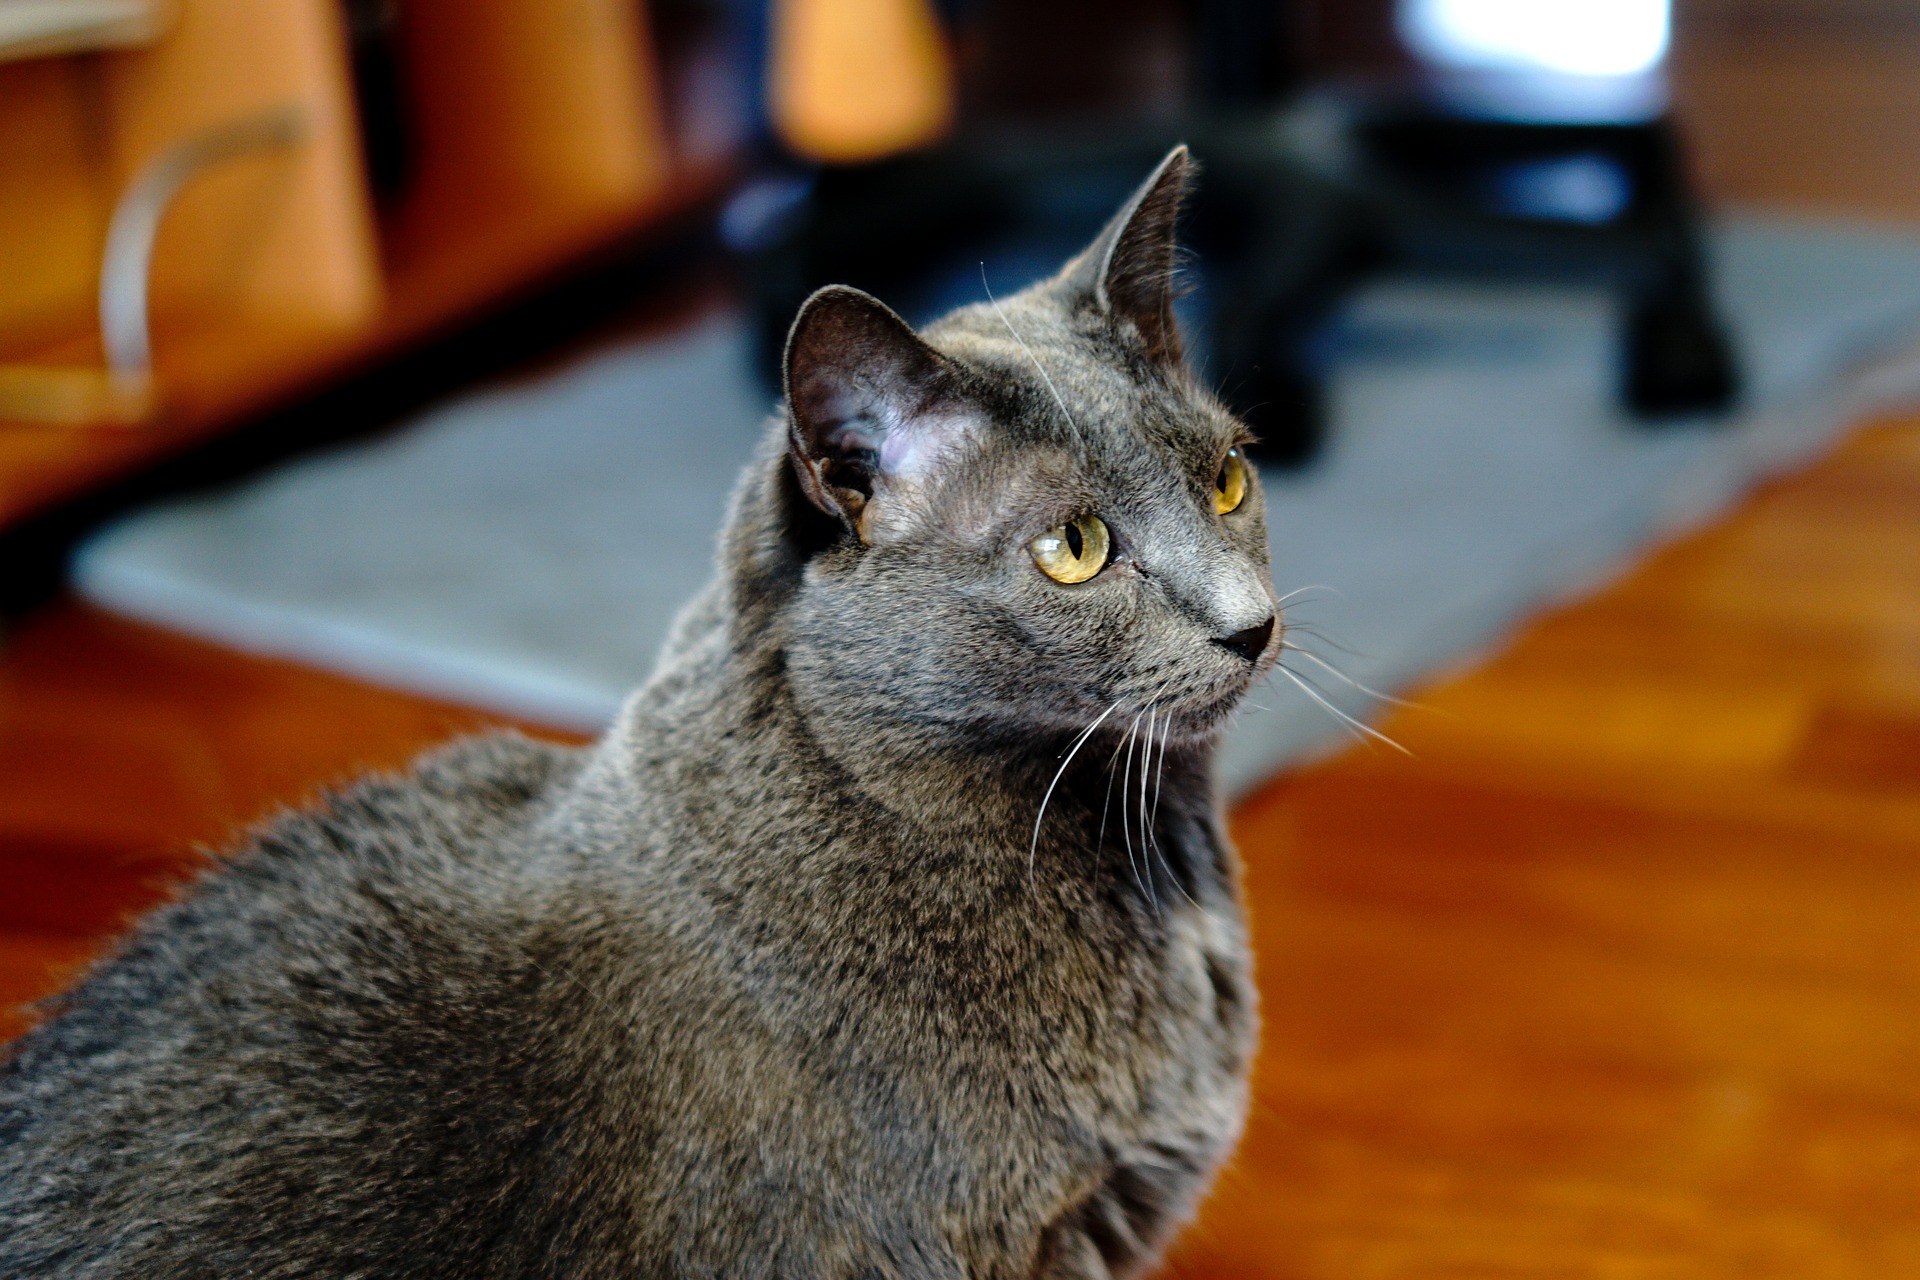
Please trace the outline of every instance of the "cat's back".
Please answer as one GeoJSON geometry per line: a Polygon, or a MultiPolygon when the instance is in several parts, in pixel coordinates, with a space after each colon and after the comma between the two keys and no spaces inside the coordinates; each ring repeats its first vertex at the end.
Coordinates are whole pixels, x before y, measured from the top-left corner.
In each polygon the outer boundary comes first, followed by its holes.
{"type": "Polygon", "coordinates": [[[315,807],[270,821],[240,850],[147,920],[0,1065],[0,1273],[66,1275],[174,1274],[187,1257],[208,1273],[295,1273],[299,1238],[324,1236],[340,1265],[359,1247],[374,1270],[399,1249],[441,1248],[443,1262],[475,1249],[475,1222],[454,1220],[461,1204],[514,1178],[539,1177],[551,1126],[526,1100],[557,1096],[552,1081],[518,1080],[554,1066],[526,1047],[565,1036],[539,992],[549,981],[530,945],[540,930],[540,819],[580,768],[576,751],[506,734],[463,742],[423,758],[406,776],[368,778],[315,807]]]}

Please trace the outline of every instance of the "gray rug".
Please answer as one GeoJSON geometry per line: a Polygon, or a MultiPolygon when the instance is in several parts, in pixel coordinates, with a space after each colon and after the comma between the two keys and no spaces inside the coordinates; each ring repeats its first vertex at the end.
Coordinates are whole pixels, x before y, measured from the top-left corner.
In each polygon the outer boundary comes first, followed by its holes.
{"type": "MultiPolygon", "coordinates": [[[[1735,420],[1641,431],[1623,421],[1612,401],[1613,310],[1605,297],[1579,291],[1389,284],[1359,296],[1339,324],[1332,445],[1315,468],[1267,477],[1276,583],[1283,592],[1314,583],[1289,613],[1352,652],[1322,651],[1360,682],[1400,690],[1482,651],[1542,606],[1594,587],[1650,545],[1713,517],[1761,478],[1814,456],[1863,408],[1907,398],[1920,385],[1904,355],[1920,330],[1920,237],[1827,223],[1744,218],[1721,229],[1714,253],[1750,388],[1735,420]]],[[[722,320],[672,339],[602,354],[537,382],[486,390],[444,405],[395,437],[300,461],[236,489],[143,511],[97,536],[76,560],[79,590],[108,608],[253,651],[291,657],[389,684],[581,729],[601,726],[644,673],[676,607],[707,578],[727,492],[769,409],[744,372],[741,330],[722,320]]],[[[1237,791],[1340,738],[1341,727],[1297,689],[1277,679],[1236,724],[1225,757],[1227,786],[1237,791]]],[[[1334,703],[1365,715],[1366,698],[1307,664],[1334,703]]]]}

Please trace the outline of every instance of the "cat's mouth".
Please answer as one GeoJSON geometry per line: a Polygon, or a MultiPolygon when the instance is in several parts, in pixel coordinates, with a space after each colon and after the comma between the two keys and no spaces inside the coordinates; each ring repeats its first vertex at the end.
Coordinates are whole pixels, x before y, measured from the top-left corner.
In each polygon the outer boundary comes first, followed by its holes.
{"type": "Polygon", "coordinates": [[[1272,639],[1251,661],[1237,664],[1234,670],[1219,681],[1209,695],[1196,700],[1196,716],[1206,723],[1210,731],[1217,732],[1220,725],[1237,710],[1254,688],[1268,678],[1277,664],[1283,650],[1279,632],[1277,627],[1272,639]]]}
{"type": "Polygon", "coordinates": [[[1215,739],[1255,686],[1268,677],[1278,658],[1280,649],[1277,642],[1252,662],[1239,664],[1239,668],[1226,677],[1207,682],[1180,696],[1166,699],[1161,704],[1160,715],[1173,738],[1197,742],[1215,739]]]}

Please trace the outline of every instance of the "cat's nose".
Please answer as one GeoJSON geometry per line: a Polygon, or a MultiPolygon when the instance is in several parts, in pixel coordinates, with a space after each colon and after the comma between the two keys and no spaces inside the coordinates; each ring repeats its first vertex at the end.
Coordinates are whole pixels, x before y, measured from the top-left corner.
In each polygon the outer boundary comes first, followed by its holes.
{"type": "Polygon", "coordinates": [[[1265,650],[1271,638],[1275,624],[1275,617],[1271,614],[1262,622],[1227,635],[1213,637],[1213,642],[1251,662],[1257,660],[1265,650]]]}

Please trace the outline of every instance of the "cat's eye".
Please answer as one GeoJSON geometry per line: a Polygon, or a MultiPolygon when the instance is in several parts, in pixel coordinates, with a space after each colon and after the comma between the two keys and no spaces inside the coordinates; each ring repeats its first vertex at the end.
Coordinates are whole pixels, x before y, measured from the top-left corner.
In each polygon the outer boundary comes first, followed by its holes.
{"type": "Polygon", "coordinates": [[[1250,485],[1250,468],[1239,448],[1229,450],[1222,463],[1214,483],[1213,504],[1217,514],[1228,514],[1239,508],[1244,501],[1250,485]]]}
{"type": "Polygon", "coordinates": [[[1099,517],[1090,514],[1078,517],[1035,538],[1028,546],[1035,564],[1054,581],[1073,585],[1091,579],[1105,567],[1111,548],[1111,538],[1107,527],[1099,517]]]}

